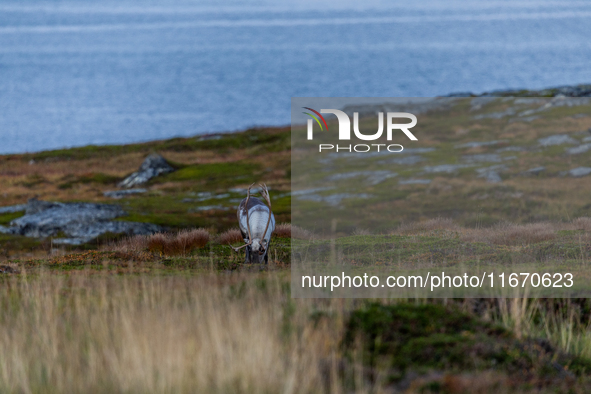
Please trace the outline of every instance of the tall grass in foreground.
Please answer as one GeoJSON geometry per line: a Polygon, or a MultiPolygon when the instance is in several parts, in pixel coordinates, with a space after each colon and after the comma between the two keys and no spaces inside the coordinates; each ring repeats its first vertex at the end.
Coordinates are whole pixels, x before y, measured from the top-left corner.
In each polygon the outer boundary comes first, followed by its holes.
{"type": "MultiPolygon", "coordinates": [[[[338,332],[325,326],[312,324],[306,307],[295,307],[285,283],[278,275],[266,276],[236,274],[229,278],[205,275],[197,277],[116,277],[78,273],[68,277],[43,274],[39,277],[26,279],[13,278],[4,282],[0,289],[0,392],[30,393],[35,392],[126,392],[149,393],[178,392],[225,393],[236,392],[267,393],[324,391],[320,363],[331,359],[337,345],[338,332]]],[[[328,309],[337,303],[328,303],[328,309]]]]}
{"type": "MultiPolygon", "coordinates": [[[[112,276],[82,271],[68,276],[43,273],[34,277],[7,277],[0,287],[0,392],[34,393],[109,392],[153,393],[172,392],[235,393],[288,393],[351,392],[353,386],[355,392],[387,392],[386,375],[376,371],[371,382],[366,379],[367,373],[355,359],[344,362],[340,343],[348,313],[364,301],[358,300],[291,300],[289,290],[289,276],[284,272],[249,274],[182,276],[112,276]]],[[[538,301],[514,300],[490,300],[489,306],[481,315],[515,330],[519,337],[543,335],[556,345],[579,354],[591,355],[591,337],[586,326],[581,324],[575,307],[567,303],[559,311],[550,311],[538,301]]],[[[509,389],[498,391],[505,378],[491,378],[479,393],[516,392],[509,389]]],[[[463,300],[465,311],[474,311],[473,300],[463,300]]],[[[483,383],[481,378],[474,376],[468,381],[483,383]]],[[[384,300],[385,303],[406,302],[402,300],[384,300]]],[[[413,303],[434,302],[416,299],[413,303]]]]}

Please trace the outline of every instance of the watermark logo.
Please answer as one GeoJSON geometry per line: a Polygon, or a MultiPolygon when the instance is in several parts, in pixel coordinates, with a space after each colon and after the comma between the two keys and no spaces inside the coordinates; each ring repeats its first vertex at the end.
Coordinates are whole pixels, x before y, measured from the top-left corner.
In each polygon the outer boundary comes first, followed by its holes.
{"type": "MultiPolygon", "coordinates": [[[[313,109],[308,107],[302,107],[312,112],[318,116],[321,119],[325,126],[327,131],[328,131],[328,127],[326,122],[324,118],[320,113],[313,109]]],[[[308,139],[312,139],[310,138],[312,131],[312,119],[308,119],[308,139]]],[[[307,112],[303,112],[303,113],[312,117],[317,122],[321,129],[322,131],[323,127],[318,118],[312,114],[311,114],[307,112]]],[[[325,110],[320,110],[323,111],[325,110]]]]}
{"type": "MultiPolygon", "coordinates": [[[[321,109],[320,112],[308,107],[302,107],[313,113],[303,112],[308,115],[313,119],[308,119],[307,126],[307,140],[314,140],[314,119],[319,126],[322,132],[325,127],[328,132],[328,126],[326,121],[322,114],[333,114],[337,117],[338,123],[338,139],[341,141],[348,141],[352,139],[351,126],[351,121],[349,117],[345,112],[334,109],[321,109]]],[[[386,115],[386,139],[391,142],[395,131],[399,130],[403,132],[410,140],[414,141],[418,140],[409,129],[413,128],[417,124],[417,120],[416,116],[410,113],[396,112],[388,112],[386,115]],[[409,119],[411,123],[395,123],[395,119],[409,119]]],[[[396,144],[387,145],[385,144],[363,144],[343,146],[328,144],[319,144],[319,152],[331,150],[363,153],[368,152],[375,147],[379,152],[381,147],[385,147],[389,152],[399,152],[403,149],[402,145],[396,144]],[[392,151],[392,147],[398,148],[392,151]]],[[[365,134],[360,131],[359,126],[359,115],[356,111],[353,115],[353,132],[356,138],[363,141],[375,141],[382,137],[384,132],[384,112],[378,113],[378,131],[372,134],[365,134]]]]}

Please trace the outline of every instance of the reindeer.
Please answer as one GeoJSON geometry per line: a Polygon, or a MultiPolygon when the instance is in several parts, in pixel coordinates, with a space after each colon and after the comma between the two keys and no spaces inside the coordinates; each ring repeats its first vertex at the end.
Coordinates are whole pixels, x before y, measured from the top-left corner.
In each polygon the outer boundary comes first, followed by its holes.
{"type": "Polygon", "coordinates": [[[247,197],[241,201],[237,213],[238,220],[241,232],[244,239],[245,245],[237,248],[231,247],[236,252],[245,247],[246,254],[245,257],[245,263],[268,263],[268,250],[270,245],[271,235],[275,228],[275,219],[271,209],[271,203],[267,187],[265,184],[260,185],[261,189],[260,195],[267,201],[268,206],[256,197],[251,197],[251,189],[254,184],[247,189],[247,197]]]}

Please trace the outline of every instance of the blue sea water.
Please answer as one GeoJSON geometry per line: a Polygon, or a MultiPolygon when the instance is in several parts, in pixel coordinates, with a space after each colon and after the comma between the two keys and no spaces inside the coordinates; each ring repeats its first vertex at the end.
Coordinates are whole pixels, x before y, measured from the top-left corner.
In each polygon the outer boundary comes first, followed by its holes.
{"type": "Polygon", "coordinates": [[[33,151],[91,144],[117,144],[221,131],[232,131],[259,125],[287,125],[290,120],[290,100],[292,96],[427,97],[461,91],[477,92],[507,88],[535,88],[591,82],[591,1],[492,1],[472,0],[450,1],[340,1],[336,0],[300,1],[159,1],[121,0],[116,2],[94,1],[1,0],[0,5],[0,153],[33,151]]]}

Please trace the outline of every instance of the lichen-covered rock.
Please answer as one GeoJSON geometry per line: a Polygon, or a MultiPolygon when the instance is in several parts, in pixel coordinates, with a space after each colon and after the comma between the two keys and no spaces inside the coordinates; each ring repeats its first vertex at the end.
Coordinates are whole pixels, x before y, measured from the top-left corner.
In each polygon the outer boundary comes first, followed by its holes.
{"type": "Polygon", "coordinates": [[[566,151],[567,154],[574,155],[585,153],[591,150],[591,143],[587,143],[579,146],[568,149],[566,151]]]}
{"type": "Polygon", "coordinates": [[[591,168],[589,167],[579,167],[577,168],[572,169],[568,172],[571,176],[575,177],[579,177],[586,176],[590,174],[591,174],[591,168]]]}
{"type": "Polygon", "coordinates": [[[146,183],[153,178],[165,174],[173,172],[174,170],[162,156],[157,154],[150,154],[144,161],[137,172],[135,172],[119,183],[119,187],[128,188],[146,183]]]}
{"type": "Polygon", "coordinates": [[[40,201],[32,198],[27,205],[26,214],[10,223],[10,227],[5,227],[3,232],[30,237],[39,238],[55,237],[64,234],[65,238],[54,239],[54,243],[71,244],[76,245],[88,242],[104,234],[109,233],[119,234],[123,233],[132,235],[141,234],[149,234],[162,230],[158,225],[120,221],[113,220],[126,214],[121,207],[116,205],[84,203],[63,203],[40,201]]]}

